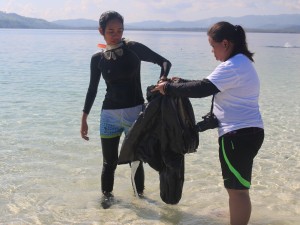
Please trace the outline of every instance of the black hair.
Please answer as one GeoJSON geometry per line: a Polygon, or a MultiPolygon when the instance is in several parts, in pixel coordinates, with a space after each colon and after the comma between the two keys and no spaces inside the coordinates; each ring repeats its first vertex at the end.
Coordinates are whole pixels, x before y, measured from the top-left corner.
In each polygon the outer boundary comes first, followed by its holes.
{"type": "Polygon", "coordinates": [[[246,35],[244,29],[239,25],[235,25],[235,26],[228,22],[227,22],[222,21],[215,24],[207,31],[207,35],[211,38],[216,42],[221,42],[226,39],[227,40],[233,43],[233,49],[232,53],[230,57],[231,57],[237,54],[241,53],[245,55],[252,61],[254,61],[253,58],[254,53],[250,52],[247,45],[246,39],[246,35]]]}
{"type": "Polygon", "coordinates": [[[122,24],[124,24],[124,20],[123,16],[118,13],[119,12],[113,11],[107,11],[103,13],[102,13],[99,20],[99,26],[103,31],[104,33],[105,31],[105,30],[107,23],[111,20],[115,19],[119,20],[122,24]]]}

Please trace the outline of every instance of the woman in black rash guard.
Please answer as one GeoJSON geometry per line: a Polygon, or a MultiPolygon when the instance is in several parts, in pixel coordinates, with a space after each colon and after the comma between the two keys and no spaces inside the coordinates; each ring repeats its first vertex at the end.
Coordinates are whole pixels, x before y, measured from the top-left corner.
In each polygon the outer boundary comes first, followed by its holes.
{"type": "MultiPolygon", "coordinates": [[[[104,198],[109,198],[114,196],[112,194],[114,181],[114,175],[118,160],[118,149],[121,133],[126,133],[141,112],[144,101],[141,85],[141,77],[140,73],[141,67],[141,61],[151,62],[157,64],[161,67],[161,72],[158,78],[163,81],[167,78],[171,65],[169,61],[142,44],[134,41],[128,41],[122,38],[124,27],[123,17],[118,13],[114,11],[103,12],[99,20],[99,31],[106,41],[106,47],[104,51],[94,54],[91,59],[90,70],[90,83],[88,89],[84,106],[81,124],[81,135],[83,139],[88,140],[88,129],[87,118],[95,99],[101,75],[105,81],[107,88],[101,111],[100,122],[100,133],[103,157],[103,165],[101,179],[101,187],[104,198]]],[[[144,173],[143,164],[140,163],[134,178],[137,193],[143,196],[144,186],[144,173]]]]}

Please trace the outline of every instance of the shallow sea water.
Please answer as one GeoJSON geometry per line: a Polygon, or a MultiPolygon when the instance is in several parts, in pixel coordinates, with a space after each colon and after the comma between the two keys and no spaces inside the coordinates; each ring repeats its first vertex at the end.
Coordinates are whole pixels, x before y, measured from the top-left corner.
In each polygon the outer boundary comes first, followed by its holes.
{"type": "MultiPolygon", "coordinates": [[[[208,225],[228,224],[229,218],[226,192],[223,186],[218,158],[217,133],[215,129],[200,134],[200,143],[197,153],[186,155],[185,182],[181,201],[176,205],[166,205],[159,197],[159,175],[145,164],[146,182],[145,199],[138,199],[134,197],[130,179],[130,169],[128,165],[121,165],[117,168],[114,191],[116,202],[110,209],[105,210],[100,207],[100,178],[102,159],[100,141],[98,136],[99,114],[105,90],[105,83],[101,80],[97,98],[89,117],[90,142],[83,141],[79,135],[81,113],[89,80],[89,65],[91,55],[98,50],[96,45],[103,41],[96,31],[52,30],[24,30],[0,29],[0,56],[0,153],[0,224],[105,224],[109,225],[126,224],[144,224],[167,225],[171,224],[208,225]]],[[[253,210],[250,225],[297,225],[300,220],[300,152],[299,124],[300,106],[299,102],[300,90],[300,34],[272,34],[248,33],[248,48],[255,52],[255,64],[261,80],[261,92],[260,105],[265,125],[265,142],[254,163],[251,193],[253,210]]],[[[126,31],[124,37],[144,43],[170,60],[173,65],[170,76],[177,76],[193,79],[201,79],[207,76],[217,64],[211,52],[205,33],[191,32],[164,32],[126,31]]],[[[154,64],[142,63],[142,76],[143,88],[156,83],[160,70],[154,64]]],[[[210,99],[191,99],[198,122],[209,109],[210,99]]]]}

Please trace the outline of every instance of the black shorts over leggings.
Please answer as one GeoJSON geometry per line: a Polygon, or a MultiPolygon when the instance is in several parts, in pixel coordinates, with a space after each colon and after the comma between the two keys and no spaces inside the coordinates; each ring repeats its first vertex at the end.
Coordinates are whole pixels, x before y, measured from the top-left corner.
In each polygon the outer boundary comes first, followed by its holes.
{"type": "Polygon", "coordinates": [[[219,138],[219,157],[221,165],[222,170],[222,174],[225,188],[230,189],[249,189],[251,185],[251,180],[253,161],[259,150],[262,145],[264,138],[264,129],[260,128],[253,127],[249,128],[245,128],[230,132],[220,137],[219,138]]]}

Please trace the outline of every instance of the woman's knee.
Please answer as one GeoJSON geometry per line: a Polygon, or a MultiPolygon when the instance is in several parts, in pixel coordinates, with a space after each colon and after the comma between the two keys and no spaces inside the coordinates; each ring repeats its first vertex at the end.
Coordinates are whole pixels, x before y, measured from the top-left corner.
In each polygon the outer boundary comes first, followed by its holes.
{"type": "Polygon", "coordinates": [[[243,190],[235,189],[226,189],[228,193],[230,198],[249,198],[249,189],[241,189],[243,190]]]}

